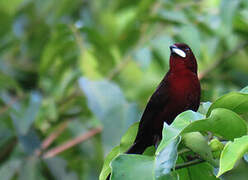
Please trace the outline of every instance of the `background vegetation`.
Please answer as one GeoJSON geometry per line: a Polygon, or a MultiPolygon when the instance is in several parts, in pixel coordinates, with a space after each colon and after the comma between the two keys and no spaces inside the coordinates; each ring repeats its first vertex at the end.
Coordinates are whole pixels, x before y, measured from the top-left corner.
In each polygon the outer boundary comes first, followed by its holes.
{"type": "Polygon", "coordinates": [[[148,99],[168,69],[169,46],[175,42],[184,42],[190,45],[197,57],[202,89],[202,102],[208,101],[212,102],[225,93],[239,90],[248,84],[248,0],[195,0],[191,1],[181,0],[142,0],[35,0],[12,0],[10,1],[0,1],[0,132],[0,177],[4,180],[61,180],[98,179],[105,157],[113,147],[119,144],[121,137],[132,123],[138,121],[148,99]]]}

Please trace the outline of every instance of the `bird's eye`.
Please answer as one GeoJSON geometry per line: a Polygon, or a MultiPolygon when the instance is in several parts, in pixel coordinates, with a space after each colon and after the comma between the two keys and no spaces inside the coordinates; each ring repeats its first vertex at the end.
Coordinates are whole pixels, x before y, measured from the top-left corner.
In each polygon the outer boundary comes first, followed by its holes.
{"type": "Polygon", "coordinates": [[[185,48],[185,51],[188,52],[191,50],[189,48],[185,48]]]}

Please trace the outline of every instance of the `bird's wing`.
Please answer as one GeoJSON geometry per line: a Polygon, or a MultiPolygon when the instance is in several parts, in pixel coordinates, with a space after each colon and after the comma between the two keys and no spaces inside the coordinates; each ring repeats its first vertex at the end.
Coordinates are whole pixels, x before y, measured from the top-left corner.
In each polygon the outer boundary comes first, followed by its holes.
{"type": "Polygon", "coordinates": [[[143,139],[142,142],[145,138],[147,141],[151,141],[153,140],[147,140],[154,137],[152,136],[156,134],[157,133],[153,131],[154,123],[158,123],[156,121],[160,115],[166,107],[169,101],[168,90],[169,89],[168,87],[169,85],[167,79],[164,79],[159,85],[155,92],[154,93],[151,97],[145,109],[141,119],[140,122],[137,136],[135,142],[137,142],[143,139]]]}

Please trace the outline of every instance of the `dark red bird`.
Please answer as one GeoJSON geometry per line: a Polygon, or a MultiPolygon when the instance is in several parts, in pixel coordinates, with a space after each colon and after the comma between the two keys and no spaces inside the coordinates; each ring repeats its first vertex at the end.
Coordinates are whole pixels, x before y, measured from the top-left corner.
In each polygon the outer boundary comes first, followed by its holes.
{"type": "Polygon", "coordinates": [[[171,124],[176,116],[182,112],[186,110],[190,110],[197,111],[200,103],[200,96],[201,92],[200,83],[198,79],[197,72],[197,63],[194,55],[189,46],[185,44],[181,43],[177,43],[169,47],[171,51],[170,60],[170,68],[169,70],[151,97],[146,107],[141,119],[139,126],[137,135],[134,143],[126,153],[133,154],[142,154],[146,148],[152,145],[156,145],[162,138],[162,131],[164,122],[171,124]]]}

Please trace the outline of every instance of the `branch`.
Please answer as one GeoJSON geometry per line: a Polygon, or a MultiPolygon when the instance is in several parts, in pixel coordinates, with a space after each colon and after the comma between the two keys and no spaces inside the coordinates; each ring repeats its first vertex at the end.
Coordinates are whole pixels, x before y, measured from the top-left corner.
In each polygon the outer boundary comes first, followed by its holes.
{"type": "Polygon", "coordinates": [[[190,152],[191,150],[187,148],[184,148],[178,151],[178,155],[180,155],[187,152],[190,152]]]}
{"type": "Polygon", "coordinates": [[[48,148],[59,136],[66,128],[68,123],[68,121],[66,121],[62,123],[59,128],[48,136],[42,143],[40,149],[36,150],[35,154],[37,155],[35,156],[40,156],[44,150],[48,148]]]}
{"type": "Polygon", "coordinates": [[[199,73],[199,78],[200,80],[206,77],[206,75],[210,73],[213,70],[225,60],[233,56],[238,52],[248,46],[248,41],[244,41],[246,42],[241,43],[234,49],[226,53],[217,60],[212,64],[205,70],[204,71],[199,73]]]}
{"type": "Polygon", "coordinates": [[[205,162],[205,160],[201,159],[197,159],[187,162],[179,164],[175,166],[175,170],[181,169],[187,167],[191,166],[205,162]]]}
{"type": "Polygon", "coordinates": [[[68,141],[61,145],[54,148],[50,150],[45,153],[44,152],[43,158],[51,158],[68,149],[84,141],[101,132],[102,130],[103,129],[99,127],[94,129],[93,129],[84,134],[83,134],[79,136],[74,139],[68,141]]]}

